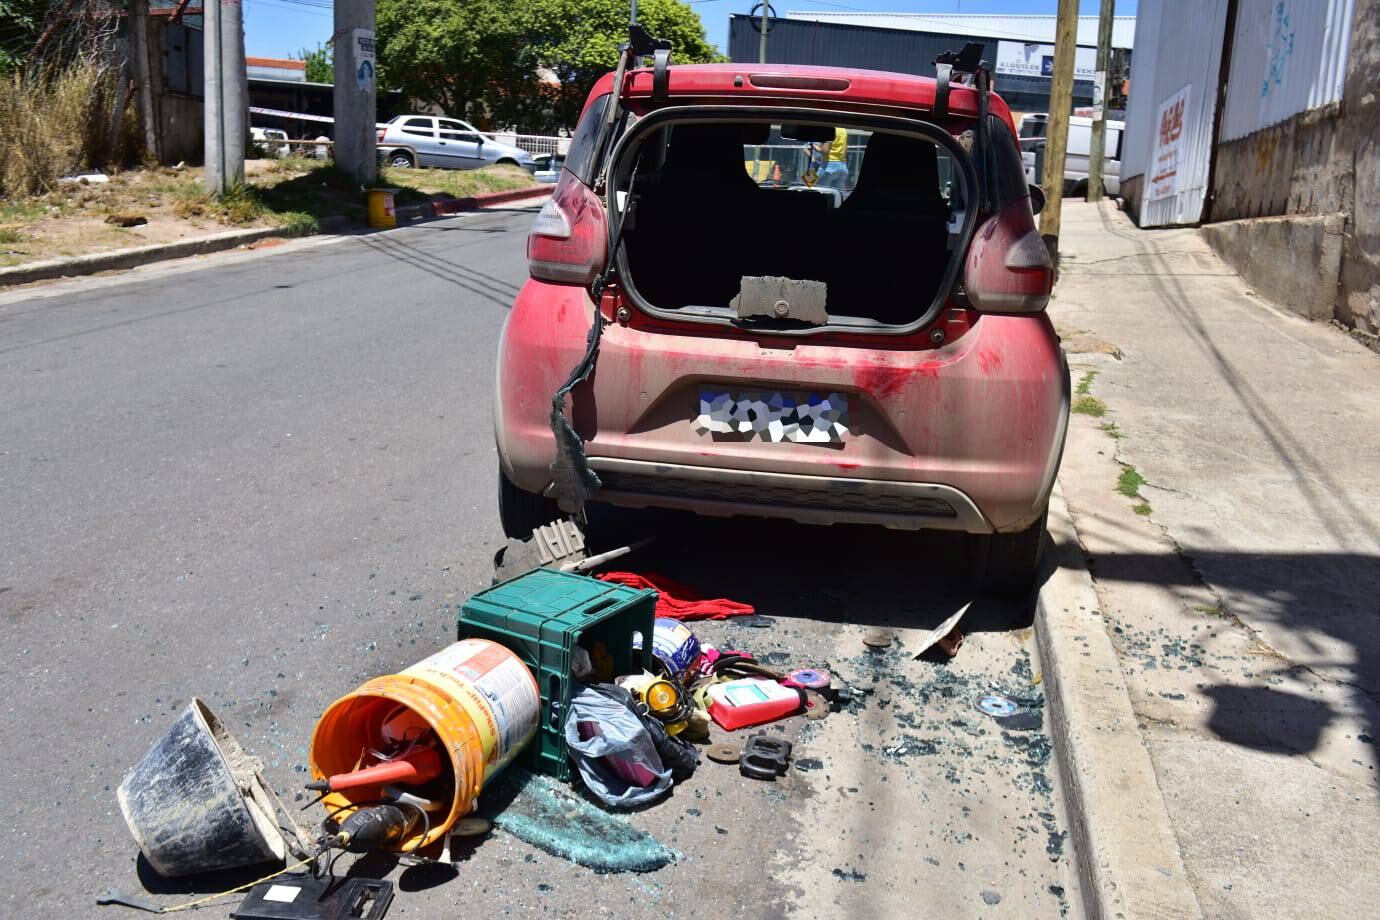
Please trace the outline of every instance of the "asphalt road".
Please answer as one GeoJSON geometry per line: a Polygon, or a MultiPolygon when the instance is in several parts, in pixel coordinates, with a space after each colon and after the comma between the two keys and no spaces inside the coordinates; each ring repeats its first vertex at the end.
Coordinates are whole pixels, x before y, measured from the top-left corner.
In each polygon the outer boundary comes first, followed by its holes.
{"type": "MultiPolygon", "coordinates": [[[[141,866],[114,799],[121,777],[195,695],[206,700],[289,800],[303,782],[310,729],[327,703],[374,675],[397,671],[453,639],[455,605],[488,582],[498,545],[490,412],[495,344],[510,301],[525,277],[524,244],[533,208],[486,212],[383,233],[314,242],[0,295],[0,726],[9,790],[0,800],[0,915],[18,917],[119,916],[125,908],[93,906],[102,891],[144,892],[169,905],[244,877],[162,881],[141,866]]],[[[388,871],[400,889],[390,916],[450,917],[459,908],[518,916],[1058,916],[1077,913],[1066,828],[1044,733],[1000,731],[971,702],[992,685],[1040,696],[1027,611],[976,602],[968,642],[950,665],[913,660],[905,646],[967,600],[950,543],[881,532],[663,517],[619,521],[659,540],[625,567],[673,574],[707,593],[751,601],[777,622],[768,630],[718,623],[696,627],[703,638],[796,666],[823,665],[870,691],[860,704],[818,723],[788,722],[797,767],[773,784],[707,762],[667,800],[629,818],[679,855],[656,873],[601,875],[498,831],[457,856],[454,868],[366,863],[353,871],[388,871]],[[872,624],[897,628],[898,643],[880,654],[865,651],[860,636],[872,624]]]]}

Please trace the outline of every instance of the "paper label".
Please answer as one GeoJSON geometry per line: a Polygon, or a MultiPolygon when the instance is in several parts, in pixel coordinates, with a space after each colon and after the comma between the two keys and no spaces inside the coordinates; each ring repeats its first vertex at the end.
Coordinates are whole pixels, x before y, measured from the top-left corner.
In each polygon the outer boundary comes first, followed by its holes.
{"type": "Polygon", "coordinates": [[[284,903],[290,903],[294,901],[300,892],[300,888],[284,885],[275,884],[271,886],[267,893],[263,897],[264,901],[284,903]]]}

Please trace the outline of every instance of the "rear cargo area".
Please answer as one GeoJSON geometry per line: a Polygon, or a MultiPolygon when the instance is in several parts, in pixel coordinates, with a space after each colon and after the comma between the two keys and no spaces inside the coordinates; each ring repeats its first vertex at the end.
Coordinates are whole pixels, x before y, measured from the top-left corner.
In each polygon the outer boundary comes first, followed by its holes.
{"type": "Polygon", "coordinates": [[[655,309],[688,312],[763,325],[803,326],[838,321],[891,326],[913,324],[932,310],[960,249],[964,189],[955,151],[922,137],[838,127],[686,122],[653,131],[633,153],[630,219],[624,234],[627,274],[639,299],[655,309]],[[828,314],[825,320],[811,306],[817,301],[828,314]],[[751,279],[772,279],[765,287],[751,279]]]}

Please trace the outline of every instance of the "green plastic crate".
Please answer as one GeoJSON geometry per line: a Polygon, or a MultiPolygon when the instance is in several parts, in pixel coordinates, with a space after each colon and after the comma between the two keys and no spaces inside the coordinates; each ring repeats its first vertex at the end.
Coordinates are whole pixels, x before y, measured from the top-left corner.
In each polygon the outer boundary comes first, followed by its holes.
{"type": "Polygon", "coordinates": [[[570,703],[572,654],[577,644],[590,653],[598,671],[601,658],[595,650],[602,645],[612,666],[612,677],[650,668],[656,592],[607,583],[591,577],[546,569],[537,569],[474,594],[459,610],[457,629],[459,638],[483,638],[499,643],[518,655],[529,666],[541,693],[541,718],[537,737],[529,747],[528,764],[535,770],[566,781],[571,773],[564,734],[564,715],[570,703]],[[641,641],[642,651],[633,650],[633,641],[641,641]]]}

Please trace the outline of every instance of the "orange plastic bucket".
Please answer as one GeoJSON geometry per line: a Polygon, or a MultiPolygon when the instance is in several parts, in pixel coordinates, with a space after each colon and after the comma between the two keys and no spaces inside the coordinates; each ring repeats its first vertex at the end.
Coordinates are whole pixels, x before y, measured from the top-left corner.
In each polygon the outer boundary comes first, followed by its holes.
{"type": "MultiPolygon", "coordinates": [[[[432,815],[429,828],[417,823],[393,849],[411,852],[440,839],[462,817],[473,810],[483,785],[509,763],[536,736],[540,707],[539,689],[528,668],[516,655],[497,643],[476,638],[458,642],[397,674],[375,678],[333,703],[317,722],[311,742],[308,761],[314,780],[356,770],[371,747],[377,747],[384,722],[396,715],[398,706],[405,707],[432,727],[448,757],[448,770],[437,783],[450,786],[452,804],[442,821],[432,815]]],[[[377,801],[384,792],[379,785],[328,793],[322,801],[329,813],[341,822],[363,803],[377,801]]]]}

